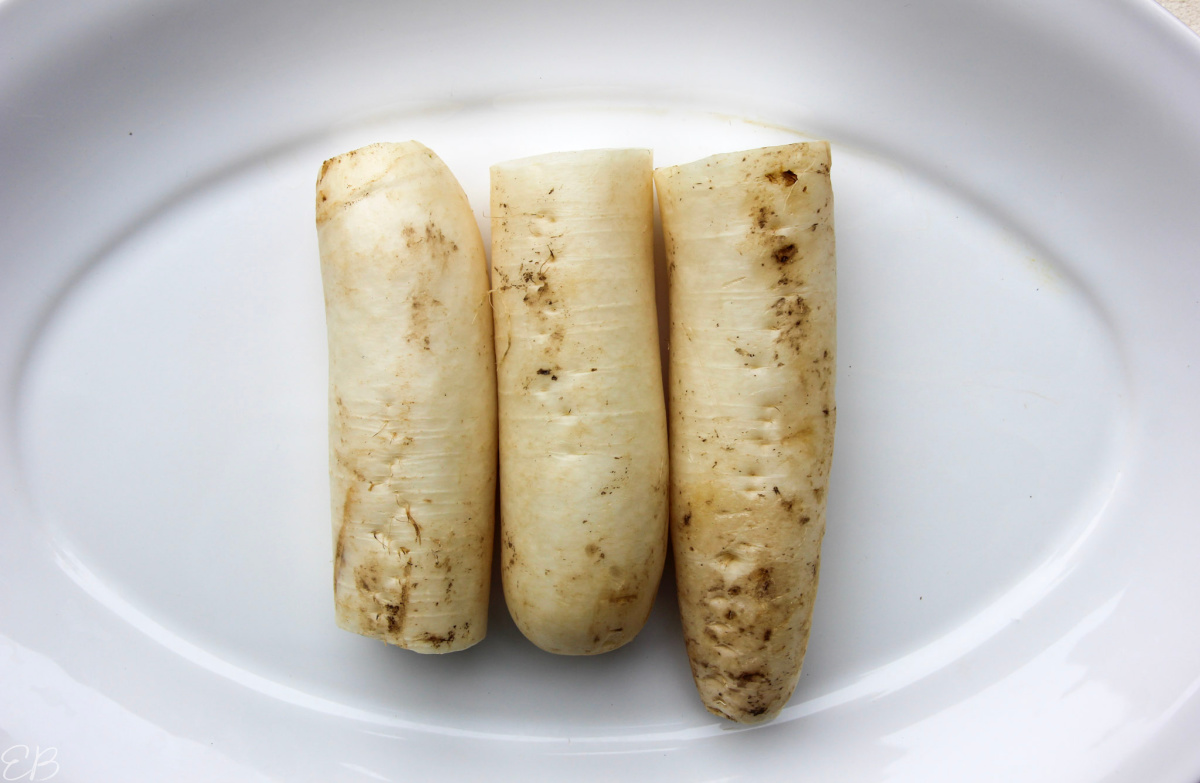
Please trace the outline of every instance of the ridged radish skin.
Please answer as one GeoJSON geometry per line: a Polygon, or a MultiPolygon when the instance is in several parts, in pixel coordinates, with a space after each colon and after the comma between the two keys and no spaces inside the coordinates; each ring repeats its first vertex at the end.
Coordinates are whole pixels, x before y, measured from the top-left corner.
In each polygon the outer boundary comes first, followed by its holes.
{"type": "Polygon", "coordinates": [[[516,625],[534,644],[550,652],[575,655],[602,653],[630,642],[646,622],[661,578],[667,543],[668,452],[654,292],[652,162],[647,150],[597,150],[546,155],[493,166],[491,198],[494,304],[500,418],[501,490],[501,568],[506,601],[516,625]]]}
{"type": "Polygon", "coordinates": [[[449,169],[433,152],[416,142],[371,145],[325,161],[318,178],[316,215],[328,330],[330,458],[336,622],[341,628],[426,654],[462,650],[486,635],[495,503],[497,436],[493,340],[484,245],[467,198],[449,169]]]}
{"type": "Polygon", "coordinates": [[[669,382],[671,453],[671,530],[679,599],[688,655],[702,701],[711,712],[740,723],[758,723],[777,716],[795,689],[806,650],[817,589],[835,425],[836,311],[836,267],[829,145],[812,142],[721,155],[655,172],[668,260],[670,320],[669,382]]]}

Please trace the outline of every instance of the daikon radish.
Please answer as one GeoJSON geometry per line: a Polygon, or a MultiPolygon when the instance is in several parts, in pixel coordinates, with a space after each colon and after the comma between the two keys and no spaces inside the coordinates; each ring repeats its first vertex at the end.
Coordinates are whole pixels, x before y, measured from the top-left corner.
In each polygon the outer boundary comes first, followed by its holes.
{"type": "Polygon", "coordinates": [[[611,650],[631,640],[644,625],[660,581],[667,541],[667,456],[666,423],[655,309],[652,239],[653,202],[651,156],[647,150],[600,150],[552,154],[493,166],[491,194],[494,303],[500,420],[502,579],[508,607],[519,629],[540,648],[561,654],[593,654],[611,650]]]}
{"type": "Polygon", "coordinates": [[[829,144],[814,142],[717,156],[655,172],[668,258],[670,319],[671,528],[680,606],[691,667],[703,702],[712,713],[746,724],[776,717],[796,687],[807,645],[818,578],[836,414],[834,401],[836,324],[835,250],[829,144]]]}
{"type": "Polygon", "coordinates": [[[341,628],[420,652],[449,652],[469,647],[485,637],[494,521],[497,443],[493,340],[484,245],[467,199],[451,172],[433,152],[416,142],[371,145],[326,161],[317,182],[317,224],[326,307],[329,351],[330,434],[336,621],[341,628]]]}

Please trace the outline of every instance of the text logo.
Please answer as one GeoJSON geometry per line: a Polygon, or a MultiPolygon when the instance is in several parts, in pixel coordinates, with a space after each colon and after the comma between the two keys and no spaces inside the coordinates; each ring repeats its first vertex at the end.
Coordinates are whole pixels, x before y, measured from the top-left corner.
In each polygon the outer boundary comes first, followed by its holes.
{"type": "Polygon", "coordinates": [[[56,760],[57,748],[51,747],[43,748],[39,746],[13,745],[0,754],[0,765],[2,765],[2,780],[7,781],[27,780],[31,781],[52,779],[59,771],[59,765],[56,760]]]}

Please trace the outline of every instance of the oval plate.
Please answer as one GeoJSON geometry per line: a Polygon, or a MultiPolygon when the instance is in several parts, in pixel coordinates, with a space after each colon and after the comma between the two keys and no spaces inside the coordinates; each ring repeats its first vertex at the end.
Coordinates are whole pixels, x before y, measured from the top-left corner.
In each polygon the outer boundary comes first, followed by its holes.
{"type": "Polygon", "coordinates": [[[9,0],[1,9],[0,376],[0,767],[7,779],[144,780],[644,779],[1045,780],[1195,781],[1200,775],[1200,571],[1197,567],[1200,447],[1200,40],[1152,3],[1113,0],[1075,9],[1020,2],[713,3],[483,4],[114,2],[9,0]],[[494,591],[489,639],[463,654],[421,657],[336,630],[332,618],[326,462],[324,325],[313,217],[313,181],[324,158],[369,142],[413,138],[430,145],[460,177],[487,236],[487,167],[496,161],[565,148],[650,146],[659,165],[812,137],[833,143],[839,260],[839,425],[819,600],[803,679],[780,720],[752,730],[725,724],[702,710],[691,681],[668,574],[647,629],[625,649],[590,659],[550,657],[522,639],[494,591]]]}

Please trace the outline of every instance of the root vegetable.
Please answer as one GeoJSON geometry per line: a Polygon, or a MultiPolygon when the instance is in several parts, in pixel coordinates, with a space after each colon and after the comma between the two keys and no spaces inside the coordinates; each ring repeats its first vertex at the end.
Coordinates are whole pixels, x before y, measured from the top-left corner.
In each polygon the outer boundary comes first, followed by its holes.
{"type": "Polygon", "coordinates": [[[494,516],[497,437],[492,323],[487,305],[487,269],[482,238],[465,194],[445,164],[424,145],[410,143],[370,145],[326,161],[317,182],[317,223],[328,327],[331,474],[336,621],[341,628],[420,652],[448,652],[472,646],[486,634],[494,516]]]}
{"type": "Polygon", "coordinates": [[[652,239],[653,206],[651,156],[647,150],[599,150],[553,154],[501,164],[492,168],[493,285],[500,420],[502,578],[509,610],[521,631],[540,648],[562,654],[597,654],[630,642],[646,621],[661,577],[667,538],[667,451],[665,414],[655,308],[652,239]]]}
{"type": "Polygon", "coordinates": [[[757,723],[777,716],[796,686],[807,645],[818,578],[835,423],[835,253],[829,146],[822,141],[722,155],[655,172],[667,250],[669,275],[672,534],[680,606],[694,678],[705,706],[712,712],[738,722],[757,723]]]}

